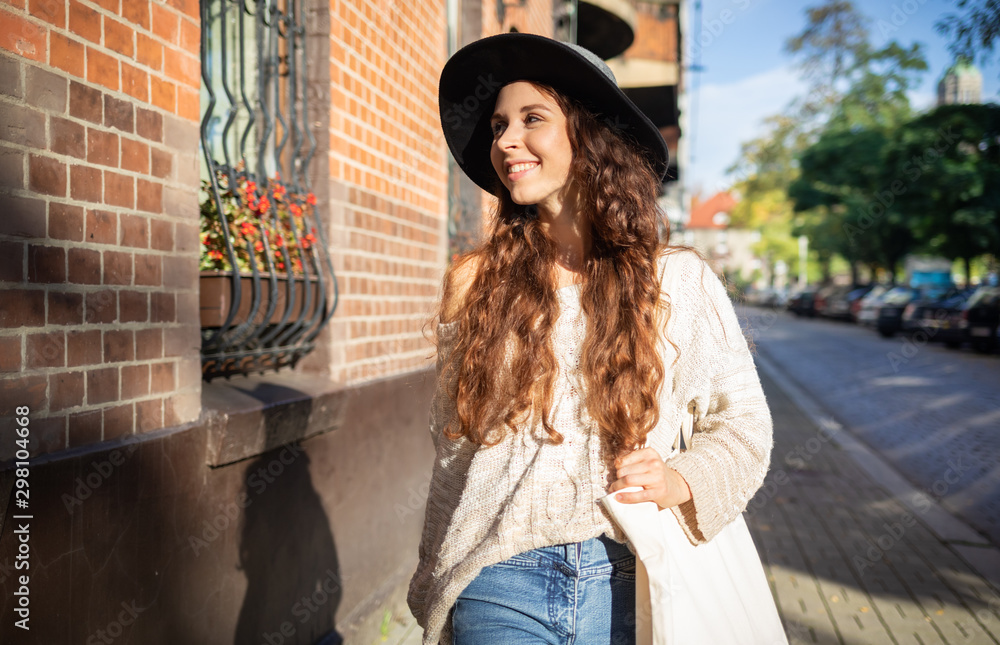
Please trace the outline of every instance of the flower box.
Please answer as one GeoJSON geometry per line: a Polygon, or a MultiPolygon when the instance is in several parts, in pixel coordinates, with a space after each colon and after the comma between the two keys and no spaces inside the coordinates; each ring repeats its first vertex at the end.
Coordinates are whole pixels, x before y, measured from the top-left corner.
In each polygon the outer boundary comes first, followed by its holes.
{"type": "MultiPolygon", "coordinates": [[[[232,299],[232,287],[233,273],[226,271],[201,271],[200,276],[200,316],[202,328],[218,328],[222,326],[229,312],[232,299]]],[[[309,311],[303,312],[306,294],[304,287],[307,281],[301,276],[293,276],[295,283],[295,292],[292,310],[287,319],[287,323],[294,323],[302,319],[310,320],[320,303],[322,293],[318,277],[314,275],[309,278],[308,284],[313,293],[309,311]]],[[[238,277],[240,281],[240,306],[230,325],[231,327],[249,321],[254,291],[252,275],[242,274],[238,277]]],[[[263,324],[279,324],[285,315],[287,298],[290,286],[288,274],[276,274],[275,279],[277,286],[277,303],[269,321],[263,324]]],[[[266,313],[270,302],[271,288],[270,274],[260,274],[260,302],[255,318],[260,322],[266,313]]]]}

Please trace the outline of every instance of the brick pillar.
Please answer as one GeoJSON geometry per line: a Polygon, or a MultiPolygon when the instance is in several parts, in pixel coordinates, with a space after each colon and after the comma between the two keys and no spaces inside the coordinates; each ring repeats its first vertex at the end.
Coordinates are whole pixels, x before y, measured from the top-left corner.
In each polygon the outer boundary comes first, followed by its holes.
{"type": "MultiPolygon", "coordinates": [[[[0,288],[4,292],[0,315],[0,414],[7,415],[14,405],[30,405],[34,454],[47,453],[193,421],[200,414],[200,371],[197,291],[198,231],[198,186],[197,127],[200,78],[198,4],[195,0],[159,4],[141,0],[41,0],[0,7],[0,202],[0,288]]],[[[11,446],[2,445],[0,460],[10,457],[11,446]]]]}

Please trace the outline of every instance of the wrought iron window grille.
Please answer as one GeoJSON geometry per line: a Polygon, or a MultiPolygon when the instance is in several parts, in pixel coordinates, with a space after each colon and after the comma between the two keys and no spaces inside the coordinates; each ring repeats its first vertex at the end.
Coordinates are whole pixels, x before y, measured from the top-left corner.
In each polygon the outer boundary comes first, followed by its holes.
{"type": "Polygon", "coordinates": [[[316,217],[308,170],[318,146],[307,124],[306,37],[302,0],[200,0],[201,23],[202,105],[200,140],[204,160],[202,213],[203,229],[208,221],[220,249],[206,251],[209,234],[202,232],[203,269],[207,263],[220,270],[201,279],[202,333],[202,371],[204,379],[271,370],[294,365],[315,347],[316,338],[332,317],[338,301],[337,282],[322,227],[316,217]]]}

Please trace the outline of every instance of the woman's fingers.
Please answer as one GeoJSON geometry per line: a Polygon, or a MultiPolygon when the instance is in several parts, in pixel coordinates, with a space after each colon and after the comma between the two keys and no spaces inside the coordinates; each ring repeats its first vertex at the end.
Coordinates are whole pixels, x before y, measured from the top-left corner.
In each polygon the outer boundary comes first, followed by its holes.
{"type": "Polygon", "coordinates": [[[653,501],[653,493],[648,489],[642,489],[644,490],[624,493],[618,493],[615,497],[619,502],[631,504],[632,503],[638,503],[646,501],[653,501]]]}
{"type": "Polygon", "coordinates": [[[634,451],[616,459],[615,464],[617,468],[619,468],[643,461],[653,459],[660,460],[659,454],[653,449],[648,447],[634,451]]]}
{"type": "Polygon", "coordinates": [[[641,486],[645,488],[651,488],[663,483],[663,478],[658,476],[653,472],[641,471],[629,474],[621,475],[613,482],[609,488],[609,492],[632,486],[641,486]]]}

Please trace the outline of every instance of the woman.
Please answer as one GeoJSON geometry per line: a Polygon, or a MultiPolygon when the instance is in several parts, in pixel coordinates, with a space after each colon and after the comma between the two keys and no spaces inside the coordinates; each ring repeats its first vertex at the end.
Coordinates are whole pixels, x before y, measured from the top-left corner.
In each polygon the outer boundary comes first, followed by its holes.
{"type": "Polygon", "coordinates": [[[628,486],[642,489],[617,495],[623,503],[651,501],[675,513],[692,543],[708,541],[742,511],[766,474],[771,444],[771,420],[747,347],[722,285],[693,252],[665,251],[658,241],[656,192],[667,166],[667,151],[659,132],[619,89],[605,63],[582,48],[527,34],[506,34],[474,42],[454,55],[442,72],[440,98],[443,129],[455,159],[473,181],[499,198],[491,235],[480,247],[456,262],[446,277],[437,336],[439,380],[430,420],[437,452],[419,557],[408,600],[428,643],[633,643],[635,627],[635,560],[598,498],[628,486]],[[688,450],[669,459],[682,415],[694,410],[698,429],[688,450]],[[661,291],[665,272],[678,277],[675,294],[661,291]]]}

